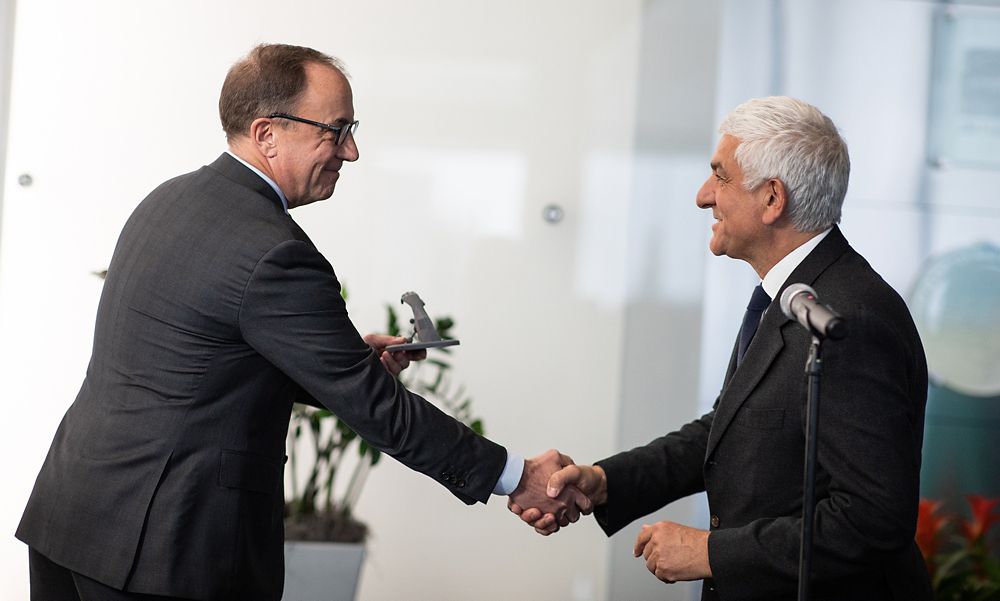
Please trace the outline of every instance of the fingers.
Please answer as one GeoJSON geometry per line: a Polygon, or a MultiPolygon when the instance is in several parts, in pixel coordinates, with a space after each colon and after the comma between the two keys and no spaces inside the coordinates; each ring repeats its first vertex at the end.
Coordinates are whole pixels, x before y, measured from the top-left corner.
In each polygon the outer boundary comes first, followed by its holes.
{"type": "Polygon", "coordinates": [[[520,516],[523,512],[523,509],[516,503],[509,499],[508,502],[508,509],[513,513],[520,516]]]}
{"type": "Polygon", "coordinates": [[[634,557],[638,557],[643,554],[646,547],[653,534],[653,529],[649,525],[644,524],[641,531],[638,536],[634,548],[634,557]]]}
{"type": "Polygon", "coordinates": [[[547,487],[547,495],[552,498],[558,497],[562,492],[565,486],[569,484],[574,484],[578,482],[582,473],[578,465],[569,465],[552,474],[549,479],[547,487]]]}
{"type": "Polygon", "coordinates": [[[409,361],[419,361],[423,360],[427,358],[427,352],[426,349],[405,351],[406,356],[409,361]]]}
{"type": "Polygon", "coordinates": [[[364,341],[375,350],[386,369],[395,376],[410,366],[410,362],[424,360],[427,356],[427,350],[396,351],[391,353],[385,350],[388,345],[407,343],[409,339],[399,336],[393,336],[378,334],[369,334],[363,337],[364,341]]]}
{"type": "Polygon", "coordinates": [[[534,524],[535,531],[543,536],[547,536],[558,531],[560,527],[555,516],[552,514],[547,514],[534,524]]]}
{"type": "Polygon", "coordinates": [[[566,490],[569,496],[570,501],[569,505],[577,510],[581,515],[590,515],[594,509],[592,500],[589,497],[574,486],[570,486],[566,490]]]}
{"type": "Polygon", "coordinates": [[[532,525],[536,525],[535,523],[539,521],[543,517],[543,513],[540,509],[536,508],[530,508],[523,511],[520,515],[523,521],[532,525]]]}
{"type": "Polygon", "coordinates": [[[554,514],[546,514],[533,524],[536,530],[549,530],[554,531],[558,530],[558,523],[554,514]]]}
{"type": "Polygon", "coordinates": [[[398,365],[400,372],[408,367],[409,367],[411,360],[407,351],[398,351],[390,353],[387,350],[382,356],[388,355],[390,359],[398,365]]]}
{"type": "Polygon", "coordinates": [[[392,336],[380,334],[369,334],[363,337],[363,339],[367,344],[376,350],[376,352],[381,353],[387,345],[400,344],[407,342],[405,338],[398,336],[392,336]]]}
{"type": "Polygon", "coordinates": [[[508,508],[525,522],[534,527],[539,534],[547,536],[570,524],[578,521],[581,515],[589,515],[593,510],[593,501],[574,484],[581,478],[581,470],[574,465],[572,458],[551,448],[537,457],[526,460],[524,475],[516,490],[512,493],[508,508]]]}
{"type": "Polygon", "coordinates": [[[381,362],[387,371],[394,376],[398,376],[404,367],[399,364],[394,358],[392,353],[386,351],[381,354],[380,358],[381,362]]]}
{"type": "Polygon", "coordinates": [[[647,557],[645,563],[648,571],[656,575],[656,562],[655,558],[647,557]]]}

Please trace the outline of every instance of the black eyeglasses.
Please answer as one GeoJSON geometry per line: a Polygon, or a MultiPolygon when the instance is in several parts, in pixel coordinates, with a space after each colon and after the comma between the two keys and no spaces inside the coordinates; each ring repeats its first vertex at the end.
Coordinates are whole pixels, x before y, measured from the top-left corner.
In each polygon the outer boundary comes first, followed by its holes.
{"type": "Polygon", "coordinates": [[[357,129],[360,122],[354,121],[341,126],[334,125],[315,121],[284,113],[271,113],[267,118],[280,118],[299,122],[312,125],[333,133],[335,137],[335,144],[340,145],[344,143],[349,135],[353,135],[357,129]]]}

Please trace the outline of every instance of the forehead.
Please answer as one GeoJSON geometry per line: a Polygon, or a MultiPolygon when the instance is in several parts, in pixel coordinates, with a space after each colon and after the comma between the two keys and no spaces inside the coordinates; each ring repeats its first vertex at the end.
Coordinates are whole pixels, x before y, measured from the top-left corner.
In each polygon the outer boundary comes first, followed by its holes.
{"type": "Polygon", "coordinates": [[[740,140],[728,134],[724,134],[721,138],[714,152],[712,159],[712,164],[718,164],[732,168],[732,165],[735,164],[735,152],[740,143],[740,140]]]}
{"type": "Polygon", "coordinates": [[[308,63],[305,67],[307,79],[306,88],[298,104],[298,108],[302,110],[320,111],[324,115],[314,115],[313,118],[322,117],[330,119],[337,118],[348,118],[353,117],[353,97],[351,87],[345,76],[335,68],[317,63],[308,63]]]}

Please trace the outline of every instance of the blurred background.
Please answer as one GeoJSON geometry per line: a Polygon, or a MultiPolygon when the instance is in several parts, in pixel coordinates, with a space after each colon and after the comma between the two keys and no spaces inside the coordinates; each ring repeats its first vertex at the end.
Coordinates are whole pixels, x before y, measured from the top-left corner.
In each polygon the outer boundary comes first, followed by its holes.
{"type": "MultiPolygon", "coordinates": [[[[226,147],[216,111],[219,90],[228,66],[261,41],[306,45],[342,58],[352,75],[361,159],[345,167],[335,197],[292,213],[348,285],[351,316],[361,332],[384,330],[385,308],[407,290],[418,290],[431,314],[450,314],[461,343],[451,360],[491,438],[529,457],[553,446],[586,463],[646,442],[700,415],[715,399],[755,274],[746,264],[708,254],[711,216],[694,205],[724,114],[747,98],[783,93],[814,103],[838,124],[850,148],[853,171],[841,228],[854,247],[908,300],[924,339],[933,376],[928,412],[923,495],[959,504],[967,493],[1000,496],[996,444],[1000,415],[1000,1],[940,2],[905,0],[650,0],[366,1],[0,0],[0,448],[5,474],[0,503],[0,600],[27,599],[27,553],[13,533],[58,421],[75,396],[86,369],[102,281],[91,273],[106,268],[123,222],[141,199],[163,180],[212,162],[226,147]]],[[[564,599],[578,601],[696,598],[700,585],[658,583],[631,554],[639,523],[608,540],[590,518],[549,538],[538,537],[509,514],[502,498],[469,509],[431,481],[388,460],[373,469],[356,511],[371,529],[358,600],[564,599]]],[[[682,500],[647,519],[707,525],[704,498],[682,500]]]]}

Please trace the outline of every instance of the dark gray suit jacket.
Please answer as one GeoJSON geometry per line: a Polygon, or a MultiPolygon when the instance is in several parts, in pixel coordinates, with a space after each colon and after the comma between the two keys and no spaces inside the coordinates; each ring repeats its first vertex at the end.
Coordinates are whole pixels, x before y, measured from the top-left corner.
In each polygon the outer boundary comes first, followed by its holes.
{"type": "Polygon", "coordinates": [[[383,367],[351,323],[332,267],[283,209],[278,197],[265,181],[225,153],[212,164],[162,184],[139,205],[123,229],[111,263],[98,312],[92,356],[81,391],[60,424],[17,531],[17,537],[57,563],[106,584],[136,592],[206,599],[279,599],[283,581],[283,459],[291,405],[300,387],[352,426],[363,438],[409,467],[433,477],[466,503],[486,502],[504,466],[506,452],[403,388],[383,367]]]}
{"type": "MultiPolygon", "coordinates": [[[[929,578],[914,540],[927,377],[923,348],[905,304],[835,228],[794,271],[781,289],[796,281],[811,285],[821,299],[846,317],[849,333],[847,339],[824,343],[818,447],[817,506],[814,553],[814,599],[930,601],[929,578]]],[[[715,582],[706,581],[702,598],[735,601],[795,599],[802,507],[806,381],[803,375],[810,339],[805,329],[783,317],[776,298],[767,311],[741,365],[736,369],[735,350],[713,412],[649,444],[599,462],[607,472],[608,503],[594,512],[608,535],[669,502],[700,491],[707,491],[712,523],[708,549],[715,582]]]]}

